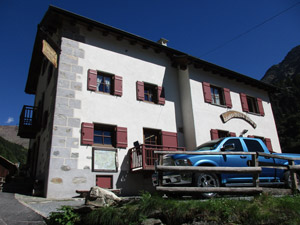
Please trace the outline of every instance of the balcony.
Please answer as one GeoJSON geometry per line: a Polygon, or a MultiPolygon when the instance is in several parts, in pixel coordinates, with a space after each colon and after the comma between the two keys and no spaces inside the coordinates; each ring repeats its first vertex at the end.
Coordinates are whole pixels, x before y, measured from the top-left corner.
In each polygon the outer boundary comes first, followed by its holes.
{"type": "Polygon", "coordinates": [[[158,145],[151,145],[147,144],[145,145],[143,144],[129,149],[130,157],[130,163],[131,171],[138,171],[143,170],[154,171],[155,167],[154,165],[156,160],[158,159],[158,154],[154,154],[154,151],[185,151],[185,147],[173,147],[158,145]]]}
{"type": "Polygon", "coordinates": [[[21,113],[20,118],[18,134],[21,138],[35,138],[36,135],[38,131],[39,126],[38,119],[38,112],[37,107],[30,106],[24,105],[21,113]]]}

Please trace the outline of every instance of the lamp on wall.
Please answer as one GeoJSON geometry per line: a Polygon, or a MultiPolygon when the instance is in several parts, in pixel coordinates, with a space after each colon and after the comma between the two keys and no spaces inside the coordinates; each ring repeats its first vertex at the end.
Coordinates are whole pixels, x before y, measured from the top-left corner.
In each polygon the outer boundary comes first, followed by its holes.
{"type": "Polygon", "coordinates": [[[248,132],[248,131],[249,130],[245,129],[240,133],[239,137],[244,137],[242,136],[248,132]]]}

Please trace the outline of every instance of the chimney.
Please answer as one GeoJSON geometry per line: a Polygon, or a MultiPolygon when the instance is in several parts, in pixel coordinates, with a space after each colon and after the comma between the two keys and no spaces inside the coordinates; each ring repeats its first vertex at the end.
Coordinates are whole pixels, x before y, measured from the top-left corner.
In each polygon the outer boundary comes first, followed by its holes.
{"type": "Polygon", "coordinates": [[[161,38],[156,42],[164,46],[167,46],[168,40],[164,38],[161,38]]]}

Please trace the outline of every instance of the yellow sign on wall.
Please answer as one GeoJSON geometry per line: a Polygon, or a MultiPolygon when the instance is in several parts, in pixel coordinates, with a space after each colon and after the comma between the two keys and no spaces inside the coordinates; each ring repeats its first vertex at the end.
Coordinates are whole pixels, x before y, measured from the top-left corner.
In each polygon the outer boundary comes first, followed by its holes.
{"type": "Polygon", "coordinates": [[[44,40],[43,39],[43,44],[42,51],[43,53],[49,61],[53,64],[56,69],[57,67],[57,54],[53,48],[44,40]]]}

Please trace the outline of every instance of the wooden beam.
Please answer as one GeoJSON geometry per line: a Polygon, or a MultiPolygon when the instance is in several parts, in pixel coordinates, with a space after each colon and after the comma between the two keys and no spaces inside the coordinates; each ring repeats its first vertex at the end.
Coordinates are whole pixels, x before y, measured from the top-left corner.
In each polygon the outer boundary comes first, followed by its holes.
{"type": "Polygon", "coordinates": [[[259,187],[260,188],[254,187],[243,187],[239,188],[235,187],[173,187],[157,186],[156,189],[157,191],[170,192],[179,192],[198,193],[211,193],[209,192],[218,193],[261,193],[263,190],[263,188],[259,187]]]}
{"type": "Polygon", "coordinates": [[[289,157],[277,155],[264,153],[260,152],[258,152],[256,153],[260,156],[264,156],[267,157],[280,159],[291,160],[299,160],[300,162],[300,158],[294,157],[289,157]]]}
{"type": "Polygon", "coordinates": [[[185,173],[186,172],[199,172],[218,173],[259,173],[262,171],[261,167],[219,167],[199,166],[163,166],[159,165],[155,168],[159,171],[173,171],[185,173]]]}
{"type": "Polygon", "coordinates": [[[203,151],[199,152],[195,151],[154,151],[155,154],[177,154],[194,155],[256,155],[256,152],[217,152],[203,151]]]}

